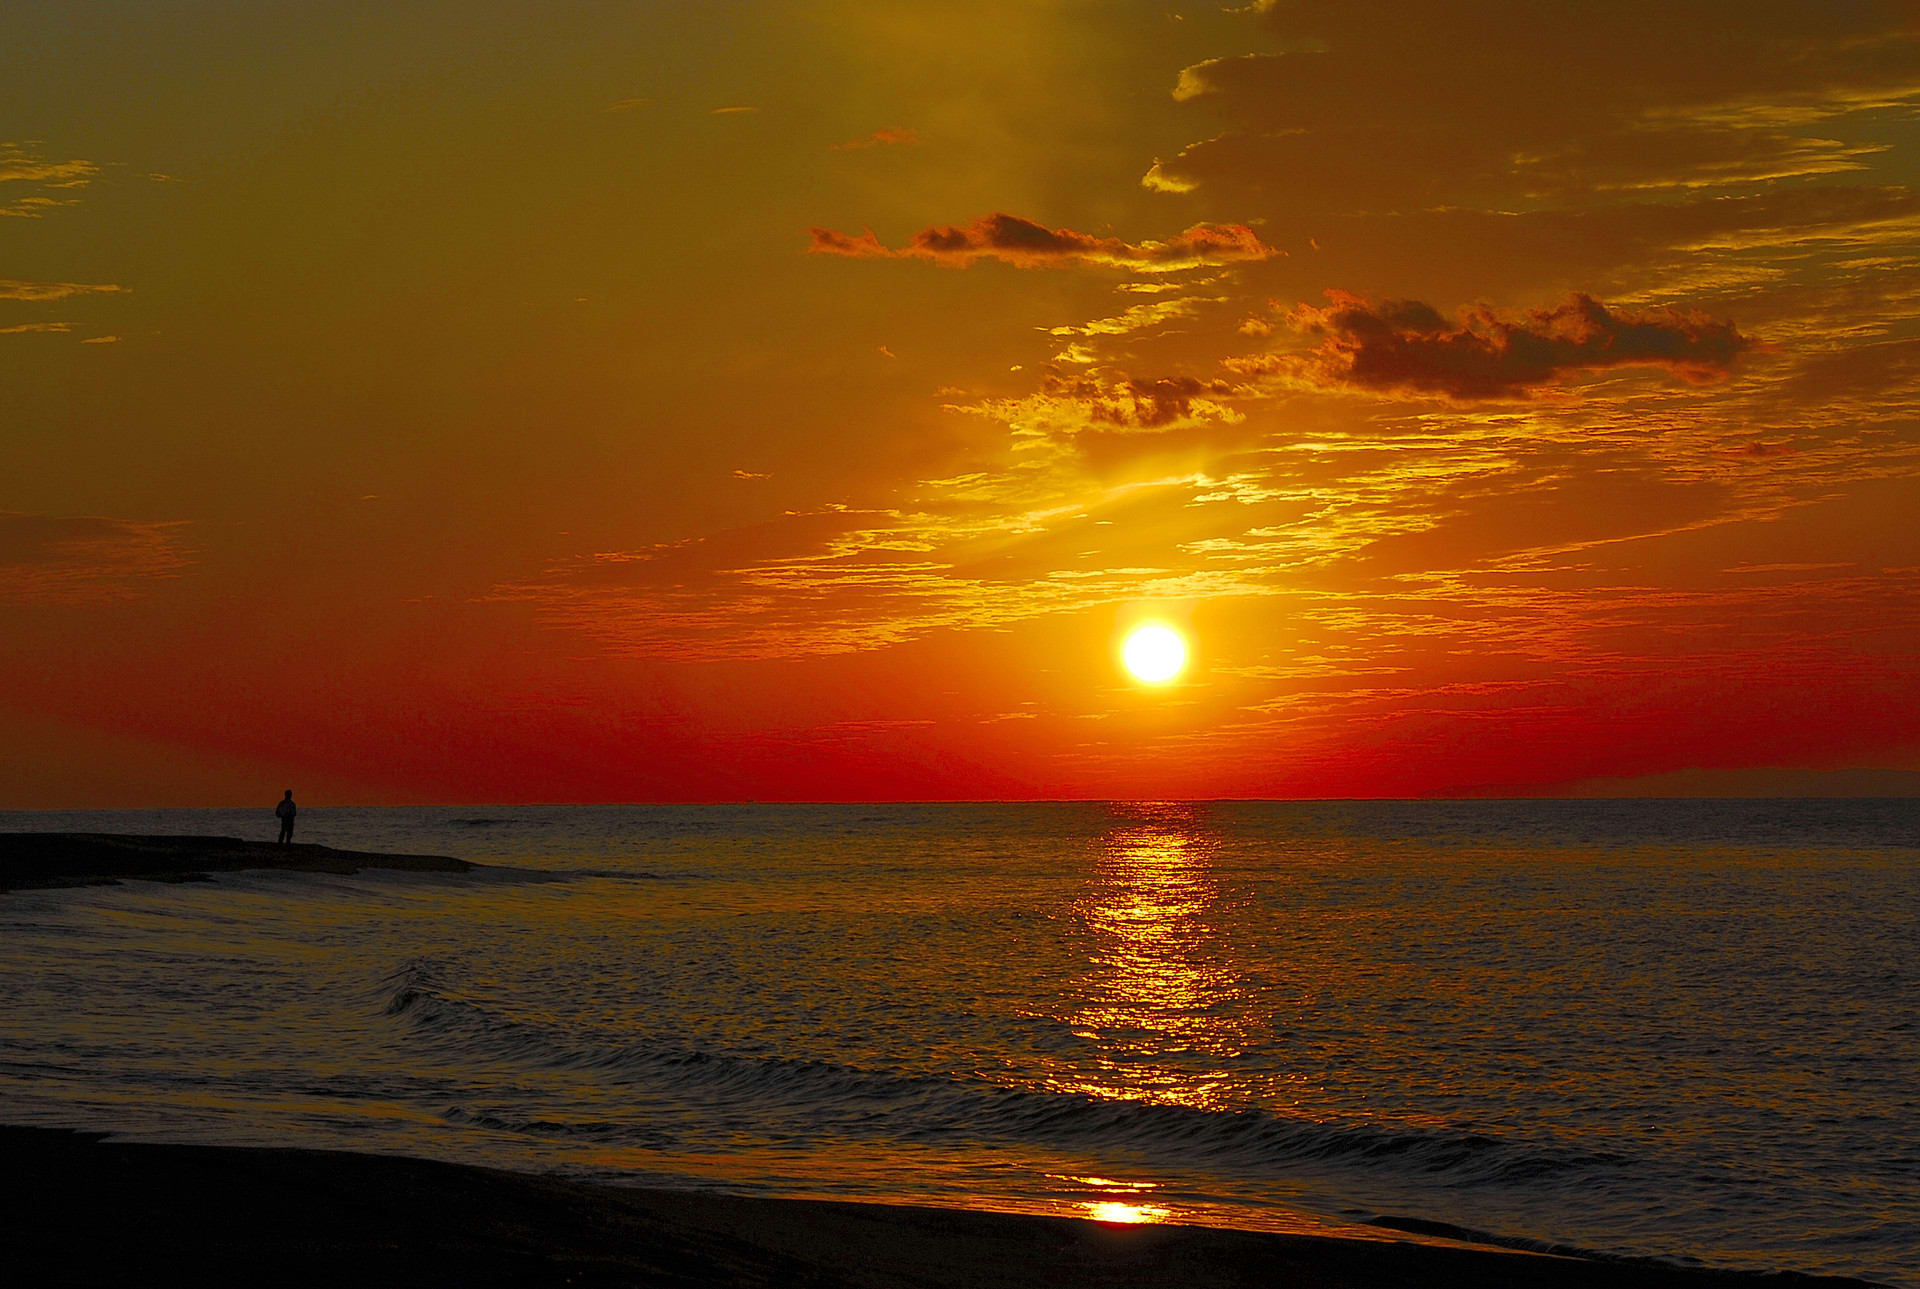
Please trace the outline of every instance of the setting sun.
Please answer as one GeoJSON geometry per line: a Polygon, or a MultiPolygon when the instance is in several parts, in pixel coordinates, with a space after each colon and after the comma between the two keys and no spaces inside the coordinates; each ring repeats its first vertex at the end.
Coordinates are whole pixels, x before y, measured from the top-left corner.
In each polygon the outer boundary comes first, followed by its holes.
{"type": "Polygon", "coordinates": [[[1141,682],[1155,685],[1168,683],[1180,675],[1185,668],[1188,657],[1188,646],[1184,637],[1171,626],[1155,623],[1136,627],[1127,637],[1122,647],[1122,661],[1128,673],[1141,682]]]}

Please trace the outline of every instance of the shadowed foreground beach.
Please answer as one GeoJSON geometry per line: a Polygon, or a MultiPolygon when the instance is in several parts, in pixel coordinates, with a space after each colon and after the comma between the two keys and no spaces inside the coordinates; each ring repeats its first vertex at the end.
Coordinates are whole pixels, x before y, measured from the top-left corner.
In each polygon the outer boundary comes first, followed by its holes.
{"type": "Polygon", "coordinates": [[[252,869],[347,874],[370,868],[436,872],[467,872],[475,865],[444,856],[376,854],[310,844],[276,844],[219,836],[194,836],[19,832],[0,834],[0,891],[97,885],[132,879],[181,882],[203,879],[209,873],[252,869]]]}
{"type": "Polygon", "coordinates": [[[326,1152],[123,1143],[54,1130],[0,1127],[7,1170],[21,1184],[2,1218],[8,1275],[21,1284],[133,1285],[172,1275],[198,1284],[355,1285],[778,1285],[1008,1289],[1023,1286],[1312,1286],[1329,1289],[1387,1286],[1696,1289],[1734,1285],[1842,1286],[1861,1282],[1785,1275],[1753,1276],[1433,1246],[1171,1226],[1113,1226],[1082,1220],[817,1201],[757,1199],[608,1187],[404,1158],[326,1152]]]}

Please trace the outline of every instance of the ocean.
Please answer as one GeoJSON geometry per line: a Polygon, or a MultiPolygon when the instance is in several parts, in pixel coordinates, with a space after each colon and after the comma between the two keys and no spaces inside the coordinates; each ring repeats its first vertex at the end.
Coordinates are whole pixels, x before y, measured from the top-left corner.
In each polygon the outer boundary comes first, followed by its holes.
{"type": "MultiPolygon", "coordinates": [[[[1839,1273],[1920,1288],[1920,801],[1602,801],[303,809],[298,840],[358,849],[452,855],[488,866],[471,874],[230,874],[184,885],[146,883],[0,895],[0,1121],[112,1131],[147,1140],[320,1147],[405,1154],[618,1183],[1298,1230],[1409,1230],[1736,1269],[1839,1273]]],[[[262,810],[0,814],[0,829],[275,836],[271,795],[262,810]]]]}

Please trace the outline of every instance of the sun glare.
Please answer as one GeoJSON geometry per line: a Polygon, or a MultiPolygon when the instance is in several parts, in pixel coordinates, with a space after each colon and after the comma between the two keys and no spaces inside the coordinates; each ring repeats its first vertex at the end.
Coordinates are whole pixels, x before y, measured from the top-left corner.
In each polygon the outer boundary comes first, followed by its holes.
{"type": "Polygon", "coordinates": [[[1121,653],[1124,666],[1135,679],[1148,684],[1165,684],[1176,678],[1185,668],[1188,655],[1187,643],[1183,636],[1173,628],[1164,624],[1154,623],[1137,627],[1125,638],[1121,653]]]}

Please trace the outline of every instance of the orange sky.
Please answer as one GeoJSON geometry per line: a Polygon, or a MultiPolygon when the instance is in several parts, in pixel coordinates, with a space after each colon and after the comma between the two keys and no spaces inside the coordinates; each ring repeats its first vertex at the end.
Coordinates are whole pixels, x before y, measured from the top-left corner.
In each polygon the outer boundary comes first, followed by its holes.
{"type": "Polygon", "coordinates": [[[1524,4],[1280,0],[1181,6],[1086,0],[270,5],[59,0],[0,12],[0,808],[251,803],[292,784],[310,802],[1387,795],[1892,788],[1920,783],[1920,27],[1910,3],[1524,4]],[[1145,616],[1184,623],[1196,656],[1180,684],[1147,689],[1116,669],[1116,634],[1145,616]]]}

